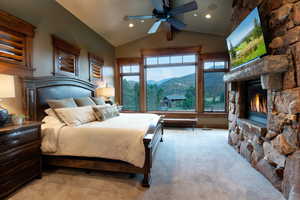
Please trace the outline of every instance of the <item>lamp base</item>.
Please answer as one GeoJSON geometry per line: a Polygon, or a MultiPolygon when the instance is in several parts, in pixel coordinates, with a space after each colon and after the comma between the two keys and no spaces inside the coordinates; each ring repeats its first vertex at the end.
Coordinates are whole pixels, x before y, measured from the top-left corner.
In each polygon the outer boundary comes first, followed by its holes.
{"type": "Polygon", "coordinates": [[[6,124],[9,118],[9,114],[7,110],[1,107],[0,108],[0,127],[1,127],[5,124],[6,124]]]}

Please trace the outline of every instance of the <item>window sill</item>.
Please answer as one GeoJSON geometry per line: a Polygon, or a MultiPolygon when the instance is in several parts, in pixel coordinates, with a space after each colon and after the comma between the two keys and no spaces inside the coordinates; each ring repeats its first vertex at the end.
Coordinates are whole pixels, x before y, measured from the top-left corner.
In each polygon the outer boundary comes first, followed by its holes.
{"type": "Polygon", "coordinates": [[[224,112],[202,112],[204,113],[199,113],[199,117],[202,118],[200,117],[213,118],[226,118],[228,117],[228,113],[224,112]]]}

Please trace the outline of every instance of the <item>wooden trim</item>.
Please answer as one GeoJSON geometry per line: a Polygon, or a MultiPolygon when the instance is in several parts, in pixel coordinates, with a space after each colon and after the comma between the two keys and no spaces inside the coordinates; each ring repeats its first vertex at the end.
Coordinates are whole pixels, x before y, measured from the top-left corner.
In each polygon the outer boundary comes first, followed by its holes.
{"type": "MultiPolygon", "coordinates": [[[[223,112],[206,112],[204,110],[204,97],[205,93],[204,88],[204,73],[217,72],[228,72],[228,65],[229,57],[228,53],[225,53],[219,52],[217,53],[211,53],[203,54],[201,55],[202,65],[202,75],[203,79],[202,83],[203,87],[202,92],[202,106],[203,106],[200,113],[199,112],[199,116],[202,114],[216,114],[221,113],[223,112]],[[211,69],[205,70],[204,67],[204,62],[208,62],[210,61],[215,62],[219,61],[223,61],[227,62],[227,68],[221,69],[211,69]]],[[[227,85],[225,82],[225,96],[224,94],[225,100],[225,112],[224,112],[222,113],[226,113],[228,112],[228,96],[227,85]]],[[[210,115],[206,115],[208,116],[210,115]]]]}
{"type": "Polygon", "coordinates": [[[222,60],[226,59],[228,62],[229,58],[229,54],[225,52],[218,52],[216,53],[209,53],[201,54],[201,58],[204,60],[222,60]]]}
{"type": "Polygon", "coordinates": [[[226,118],[228,117],[228,113],[222,113],[212,112],[210,113],[206,112],[202,112],[204,113],[200,113],[199,116],[198,114],[199,118],[226,118]]]}
{"type": "Polygon", "coordinates": [[[142,59],[137,57],[132,57],[134,58],[118,58],[116,62],[115,71],[116,72],[115,76],[116,80],[115,85],[116,97],[115,97],[117,101],[121,104],[122,104],[122,76],[139,76],[140,84],[140,110],[138,111],[139,113],[142,109],[142,88],[142,84],[141,84],[143,80],[141,77],[141,75],[143,68],[143,61],[142,59]],[[124,65],[133,65],[135,64],[139,65],[140,69],[139,67],[140,72],[138,73],[122,73],[121,71],[121,67],[124,65]]]}
{"type": "Polygon", "coordinates": [[[202,47],[200,46],[194,46],[192,47],[177,47],[161,48],[145,49],[141,49],[141,53],[142,57],[156,56],[169,55],[179,55],[192,53],[199,54],[201,53],[202,47]]]}
{"type": "Polygon", "coordinates": [[[78,56],[80,55],[80,48],[79,48],[76,46],[65,41],[66,40],[61,39],[58,37],[54,35],[52,35],[53,46],[56,48],[60,49],[68,53],[78,56]]]}
{"type": "Polygon", "coordinates": [[[146,98],[146,74],[147,72],[144,65],[144,59],[143,56],[140,60],[140,111],[142,112],[146,112],[147,109],[146,108],[147,101],[146,98]]]}
{"type": "Polygon", "coordinates": [[[0,10],[0,27],[5,27],[10,30],[26,35],[26,37],[31,37],[33,38],[35,33],[34,31],[36,27],[29,23],[8,13],[3,11],[4,10],[0,10]]]}
{"type": "Polygon", "coordinates": [[[0,62],[1,70],[0,68],[1,73],[6,74],[17,75],[22,77],[27,76],[32,76],[33,72],[32,63],[32,46],[34,34],[35,27],[29,23],[22,20],[10,14],[0,10],[0,47],[3,51],[1,54],[0,62]]]}
{"type": "Polygon", "coordinates": [[[217,129],[228,129],[228,123],[224,124],[199,124],[198,123],[197,128],[202,128],[217,129]]]}
{"type": "Polygon", "coordinates": [[[78,68],[80,52],[80,48],[77,47],[61,39],[54,35],[52,35],[53,51],[53,63],[54,61],[53,70],[53,74],[56,75],[79,76],[79,68],[78,68]],[[63,60],[69,59],[68,64],[64,66],[61,62],[63,58],[63,60]]]}
{"type": "Polygon", "coordinates": [[[161,64],[149,65],[145,65],[146,67],[144,68],[153,68],[168,67],[174,67],[183,66],[196,65],[199,63],[197,62],[191,62],[189,63],[179,63],[171,64],[173,63],[167,64],[161,64]]]}

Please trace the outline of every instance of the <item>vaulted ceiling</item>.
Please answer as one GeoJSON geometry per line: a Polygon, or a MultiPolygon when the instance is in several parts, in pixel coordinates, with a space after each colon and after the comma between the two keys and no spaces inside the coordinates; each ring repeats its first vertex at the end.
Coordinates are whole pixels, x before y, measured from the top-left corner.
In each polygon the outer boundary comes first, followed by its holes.
{"type": "MultiPolygon", "coordinates": [[[[127,43],[146,36],[149,28],[155,20],[145,20],[145,22],[138,21],[125,21],[123,16],[130,15],[151,15],[152,13],[153,7],[150,0],[73,0],[55,0],[60,4],[96,32],[109,41],[112,45],[117,46],[127,43]],[[134,23],[134,28],[129,28],[128,23],[134,23]]],[[[232,0],[196,0],[198,4],[198,11],[187,13],[179,17],[183,21],[187,24],[185,31],[190,31],[218,35],[223,36],[227,35],[230,28],[230,21],[232,0]],[[208,19],[204,18],[206,14],[211,14],[212,18],[208,19]],[[197,17],[193,15],[197,13],[197,17]]],[[[175,7],[177,6],[192,1],[190,0],[175,0],[175,7]]],[[[164,31],[162,27],[159,31],[164,31]]]]}

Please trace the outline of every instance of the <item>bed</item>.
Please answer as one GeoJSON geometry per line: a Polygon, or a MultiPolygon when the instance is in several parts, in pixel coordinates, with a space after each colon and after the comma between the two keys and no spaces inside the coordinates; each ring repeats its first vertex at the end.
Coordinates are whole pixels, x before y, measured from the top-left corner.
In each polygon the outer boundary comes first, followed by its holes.
{"type": "MultiPolygon", "coordinates": [[[[55,151],[47,150],[47,145],[42,140],[43,158],[43,165],[48,166],[67,167],[118,172],[123,172],[133,174],[144,174],[142,185],[146,187],[150,187],[151,177],[152,162],[160,142],[162,142],[163,131],[162,120],[159,116],[151,114],[125,114],[121,113],[119,117],[102,122],[92,122],[86,125],[81,126],[76,129],[64,126],[56,128],[48,123],[44,124],[45,130],[58,130],[48,134],[53,139],[48,141],[55,141],[53,137],[59,135],[56,147],[54,143],[45,142],[51,147],[56,148],[55,151]],[[95,143],[85,144],[84,148],[78,148],[85,138],[93,138],[93,141],[97,141],[97,145],[95,143]],[[121,146],[127,147],[127,152],[123,152],[121,146]],[[74,153],[74,149],[82,149],[74,153]],[[132,125],[126,125],[126,121],[130,123],[132,125]]],[[[44,110],[48,108],[47,99],[60,99],[71,98],[90,97],[94,95],[95,85],[85,81],[75,78],[58,76],[60,77],[50,76],[52,77],[44,77],[24,79],[24,92],[26,99],[26,110],[30,120],[39,121],[45,120],[45,114],[44,110]]]]}

